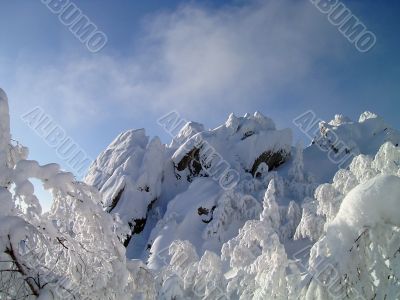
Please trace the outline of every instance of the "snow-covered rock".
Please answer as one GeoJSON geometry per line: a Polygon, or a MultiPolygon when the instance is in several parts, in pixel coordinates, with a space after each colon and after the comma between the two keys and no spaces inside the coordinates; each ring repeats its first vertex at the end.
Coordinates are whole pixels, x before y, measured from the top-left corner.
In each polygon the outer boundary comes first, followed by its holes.
{"type": "MultiPolygon", "coordinates": [[[[106,150],[102,152],[92,165],[85,179],[86,183],[93,185],[103,194],[103,205],[108,212],[118,214],[121,220],[131,228],[132,234],[138,234],[142,232],[146,223],[149,211],[153,203],[157,200],[161,193],[161,185],[165,160],[165,147],[158,138],[154,138],[149,143],[149,138],[145,134],[144,128],[137,130],[130,130],[119,135],[110,145],[106,150]]],[[[128,235],[125,245],[128,245],[131,235],[128,235]]]]}
{"type": "Polygon", "coordinates": [[[256,200],[257,194],[265,192],[274,170],[290,158],[292,145],[292,135],[289,129],[277,130],[272,120],[257,112],[253,115],[247,114],[243,117],[237,117],[231,114],[225,124],[211,130],[205,130],[203,125],[192,121],[185,124],[169,146],[164,145],[156,138],[150,142],[143,129],[129,131],[120,135],[100,154],[91,167],[85,179],[86,183],[94,185],[103,195],[103,207],[110,213],[117,214],[125,224],[130,226],[133,236],[125,241],[130,257],[144,258],[148,256],[155,266],[159,266],[157,254],[171,244],[173,240],[186,239],[192,242],[201,255],[206,249],[219,253],[222,243],[233,237],[246,220],[259,216],[262,208],[262,200],[256,200]],[[245,192],[246,184],[252,184],[254,177],[258,177],[258,187],[245,192]],[[268,178],[261,179],[262,174],[269,172],[268,178]]]}
{"type": "Polygon", "coordinates": [[[384,120],[384,119],[370,112],[365,112],[360,115],[358,122],[354,122],[347,118],[337,114],[333,120],[328,123],[322,122],[320,124],[320,136],[314,141],[321,146],[333,149],[334,152],[338,152],[342,151],[347,152],[352,152],[355,156],[359,154],[374,155],[383,143],[390,141],[397,146],[400,142],[400,136],[399,132],[390,127],[384,120]]]}
{"type": "Polygon", "coordinates": [[[276,168],[287,160],[290,154],[292,141],[292,135],[290,129],[277,130],[272,120],[257,112],[253,116],[248,114],[243,117],[237,117],[231,114],[225,124],[209,131],[205,131],[197,133],[180,146],[177,151],[173,154],[172,159],[176,167],[177,175],[185,177],[190,181],[193,177],[202,176],[206,176],[215,177],[220,170],[218,168],[222,165],[227,168],[232,168],[240,173],[244,171],[249,172],[254,176],[261,163],[266,163],[271,171],[276,168]]]}
{"type": "Polygon", "coordinates": [[[339,168],[347,168],[355,156],[361,154],[374,156],[384,142],[390,142],[397,147],[400,143],[400,132],[389,125],[382,118],[371,112],[363,112],[360,116],[358,121],[353,121],[349,118],[342,115],[335,115],[335,118],[329,122],[320,122],[318,131],[311,145],[304,150],[304,158],[307,169],[315,178],[319,182],[329,182],[339,168]]]}
{"type": "MultiPolygon", "coordinates": [[[[193,296],[187,287],[197,281],[186,284],[180,276],[169,276],[167,272],[182,272],[181,276],[205,276],[200,269],[201,263],[210,260],[221,267],[210,269],[211,275],[227,271],[225,279],[216,274],[217,281],[229,284],[227,289],[217,288],[233,298],[246,298],[252,295],[256,298],[274,297],[282,299],[318,293],[328,297],[320,287],[317,293],[318,281],[303,287],[298,264],[291,259],[302,247],[310,245],[301,261],[304,266],[313,267],[326,249],[342,249],[328,259],[335,260],[354,239],[366,222],[374,219],[365,217],[363,222],[349,225],[350,217],[339,218],[346,213],[356,216],[356,211],[367,210],[362,201],[365,181],[377,188],[377,196],[384,189],[376,176],[383,174],[399,176],[399,150],[400,134],[373,113],[364,112],[357,123],[341,115],[336,115],[333,121],[319,123],[319,132],[312,144],[303,150],[302,145],[292,146],[292,135],[289,129],[278,130],[272,120],[258,113],[237,117],[231,114],[223,125],[207,131],[202,124],[192,122],[186,123],[169,146],[160,144],[157,138],[150,142],[143,130],[131,131],[122,134],[100,155],[91,168],[85,180],[102,191],[104,208],[130,226],[132,237],[125,242],[128,257],[144,259],[149,268],[162,274],[160,295],[193,296]],[[342,234],[348,237],[347,244],[339,240],[330,245],[322,242],[331,240],[330,235],[340,238],[342,234]],[[176,266],[181,257],[191,256],[190,264],[176,266]],[[263,261],[274,260],[273,269],[263,261]],[[223,263],[224,259],[230,261],[230,267],[223,263]],[[339,221],[348,225],[335,226],[339,221]],[[361,200],[348,202],[348,198],[361,200]],[[350,236],[346,231],[355,230],[350,236]]],[[[374,224],[384,222],[379,217],[374,224]]]]}
{"type": "Polygon", "coordinates": [[[377,172],[354,174],[346,170],[338,171],[340,167],[347,167],[354,158],[352,165],[372,165],[368,155],[374,155],[385,141],[399,142],[399,133],[387,125],[382,118],[368,112],[362,114],[356,123],[341,115],[336,115],[333,121],[320,123],[320,130],[312,145],[302,150],[302,146],[292,147],[292,135],[290,129],[277,129],[272,120],[257,112],[240,117],[231,114],[225,123],[214,129],[206,130],[202,124],[191,122],[185,124],[169,145],[164,145],[156,138],[150,141],[143,129],[127,131],[118,136],[99,156],[91,167],[85,181],[95,186],[103,195],[103,208],[113,214],[117,214],[124,224],[131,228],[125,244],[128,248],[128,257],[148,260],[150,268],[159,269],[165,262],[165,258],[160,256],[174,240],[189,240],[200,256],[206,251],[220,253],[222,244],[233,238],[248,220],[257,218],[262,212],[268,187],[273,179],[274,200],[262,214],[275,220],[274,227],[282,242],[305,238],[315,242],[324,233],[324,225],[330,223],[337,213],[344,195],[359,183],[358,176],[372,178],[377,172]],[[335,154],[348,154],[345,165],[335,162],[335,154]]]}

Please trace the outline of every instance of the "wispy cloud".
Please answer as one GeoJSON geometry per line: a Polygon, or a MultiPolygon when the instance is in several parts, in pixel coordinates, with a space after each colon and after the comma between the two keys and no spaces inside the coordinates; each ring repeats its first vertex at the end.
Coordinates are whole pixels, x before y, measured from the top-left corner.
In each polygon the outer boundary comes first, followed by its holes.
{"type": "Polygon", "coordinates": [[[308,2],[284,0],[280,1],[257,1],[238,6],[226,6],[217,10],[196,5],[185,5],[172,12],[153,15],[144,20],[143,37],[137,47],[142,53],[120,58],[103,54],[82,58],[67,59],[57,67],[31,65],[18,68],[14,93],[25,102],[46,107],[55,112],[63,112],[59,115],[68,123],[79,125],[93,119],[99,122],[117,112],[134,117],[142,117],[144,112],[151,111],[157,113],[173,108],[183,112],[190,117],[201,117],[211,113],[216,114],[240,110],[249,107],[274,103],[285,90],[291,87],[302,88],[302,84],[310,84],[309,72],[323,58],[340,52],[333,41],[336,37],[334,31],[327,28],[326,22],[308,2]]]}
{"type": "Polygon", "coordinates": [[[184,6],[174,13],[161,15],[149,22],[150,40],[155,41],[158,47],[156,64],[164,73],[165,83],[160,90],[158,96],[162,103],[171,103],[184,110],[209,111],[210,106],[216,109],[224,109],[228,104],[233,110],[245,106],[250,102],[273,101],[282,89],[304,80],[314,63],[319,59],[333,53],[334,47],[329,38],[330,32],[325,30],[321,19],[316,16],[307,2],[283,1],[258,1],[241,7],[229,7],[216,11],[190,6],[184,6]]]}

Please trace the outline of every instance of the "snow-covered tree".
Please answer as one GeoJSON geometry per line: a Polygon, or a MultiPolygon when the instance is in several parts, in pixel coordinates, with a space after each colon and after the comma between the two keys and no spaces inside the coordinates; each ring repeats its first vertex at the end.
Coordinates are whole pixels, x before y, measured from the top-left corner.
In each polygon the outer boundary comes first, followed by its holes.
{"type": "Polygon", "coordinates": [[[298,143],[295,148],[295,154],[293,158],[293,162],[291,167],[289,170],[288,174],[291,179],[297,182],[303,182],[304,180],[304,171],[303,152],[303,148],[301,143],[298,143]]]}
{"type": "Polygon", "coordinates": [[[10,144],[9,124],[6,96],[1,90],[0,97],[0,120],[2,132],[0,138],[0,170],[2,186],[0,188],[0,278],[0,298],[13,299],[25,298],[56,299],[80,298],[117,299],[132,296],[134,291],[129,288],[133,278],[126,265],[125,250],[114,230],[115,224],[113,217],[102,210],[100,195],[91,187],[76,181],[72,174],[61,171],[58,165],[52,164],[41,166],[35,161],[25,159],[27,152],[22,146],[10,144]],[[49,191],[53,197],[53,204],[49,213],[42,213],[40,202],[36,196],[32,179],[40,180],[44,189],[49,191]]]}
{"type": "Polygon", "coordinates": [[[279,207],[276,200],[276,192],[275,181],[276,180],[272,179],[269,184],[266,192],[265,193],[263,203],[263,211],[260,217],[261,221],[268,222],[273,229],[278,230],[280,225],[281,220],[280,218],[279,207]]]}
{"type": "MultiPolygon", "coordinates": [[[[310,282],[303,290],[305,297],[320,299],[397,299],[400,295],[399,273],[400,257],[399,253],[400,237],[400,219],[399,210],[395,209],[399,205],[400,191],[399,164],[400,150],[391,143],[385,143],[380,149],[373,159],[362,155],[355,157],[347,170],[339,170],[336,174],[332,184],[324,184],[316,190],[317,206],[314,210],[318,215],[308,215],[316,221],[320,219],[321,214],[325,219],[324,232],[311,250],[308,271],[313,276],[310,282]]],[[[312,227],[304,226],[313,222],[304,222],[300,231],[298,227],[298,235],[302,232],[311,237],[315,237],[312,227]]],[[[303,219],[308,216],[303,215],[303,219]]]]}

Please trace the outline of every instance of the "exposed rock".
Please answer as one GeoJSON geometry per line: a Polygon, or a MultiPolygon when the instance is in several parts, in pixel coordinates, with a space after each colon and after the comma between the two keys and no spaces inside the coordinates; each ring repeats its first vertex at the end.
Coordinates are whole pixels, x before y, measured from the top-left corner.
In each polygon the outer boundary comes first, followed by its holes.
{"type": "Polygon", "coordinates": [[[209,219],[202,219],[202,222],[207,224],[211,222],[213,219],[213,215],[215,208],[216,210],[216,205],[215,205],[210,209],[212,210],[210,210],[206,208],[200,207],[198,211],[199,215],[205,214],[204,215],[210,216],[209,219]],[[201,211],[203,213],[200,213],[200,209],[201,211]]]}
{"type": "Polygon", "coordinates": [[[141,218],[143,219],[137,219],[132,221],[134,222],[128,222],[128,224],[131,230],[131,235],[127,236],[126,240],[124,242],[124,246],[126,247],[128,246],[133,234],[140,234],[143,230],[146,224],[147,219],[145,218],[141,218]]]}
{"type": "Polygon", "coordinates": [[[283,151],[274,152],[270,151],[267,151],[263,153],[254,161],[254,163],[250,173],[254,176],[255,176],[258,168],[260,164],[264,162],[268,165],[268,170],[273,170],[280,166],[282,164],[289,158],[290,154],[283,151]]]}
{"type": "Polygon", "coordinates": [[[190,173],[190,179],[199,175],[202,169],[202,166],[200,162],[200,157],[199,152],[200,154],[200,149],[195,147],[187,153],[177,165],[176,167],[177,171],[183,171],[186,169],[188,169],[190,173]]]}

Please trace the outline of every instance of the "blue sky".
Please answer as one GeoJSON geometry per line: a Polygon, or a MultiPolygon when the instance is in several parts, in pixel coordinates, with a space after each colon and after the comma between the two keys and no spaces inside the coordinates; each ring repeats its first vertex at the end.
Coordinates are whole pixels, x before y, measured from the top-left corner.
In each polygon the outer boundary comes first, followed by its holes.
{"type": "Polygon", "coordinates": [[[368,53],[359,53],[309,1],[282,0],[266,1],[110,1],[73,1],[108,37],[108,44],[98,53],[90,53],[41,1],[0,0],[0,85],[9,95],[13,137],[30,148],[30,157],[42,163],[57,162],[67,169],[65,164],[47,144],[22,122],[20,116],[36,106],[42,107],[90,156],[95,157],[122,131],[133,128],[145,128],[149,136],[159,135],[165,143],[171,139],[155,121],[170,110],[177,110],[185,119],[198,121],[212,128],[223,122],[231,111],[238,115],[257,110],[273,118],[279,127],[292,127],[297,139],[304,138],[291,123],[294,118],[307,110],[313,110],[320,118],[329,120],[338,112],[355,119],[365,110],[375,111],[395,127],[400,128],[399,80],[400,76],[400,43],[398,38],[400,5],[398,1],[343,1],[352,11],[377,37],[377,45],[368,53]]]}

